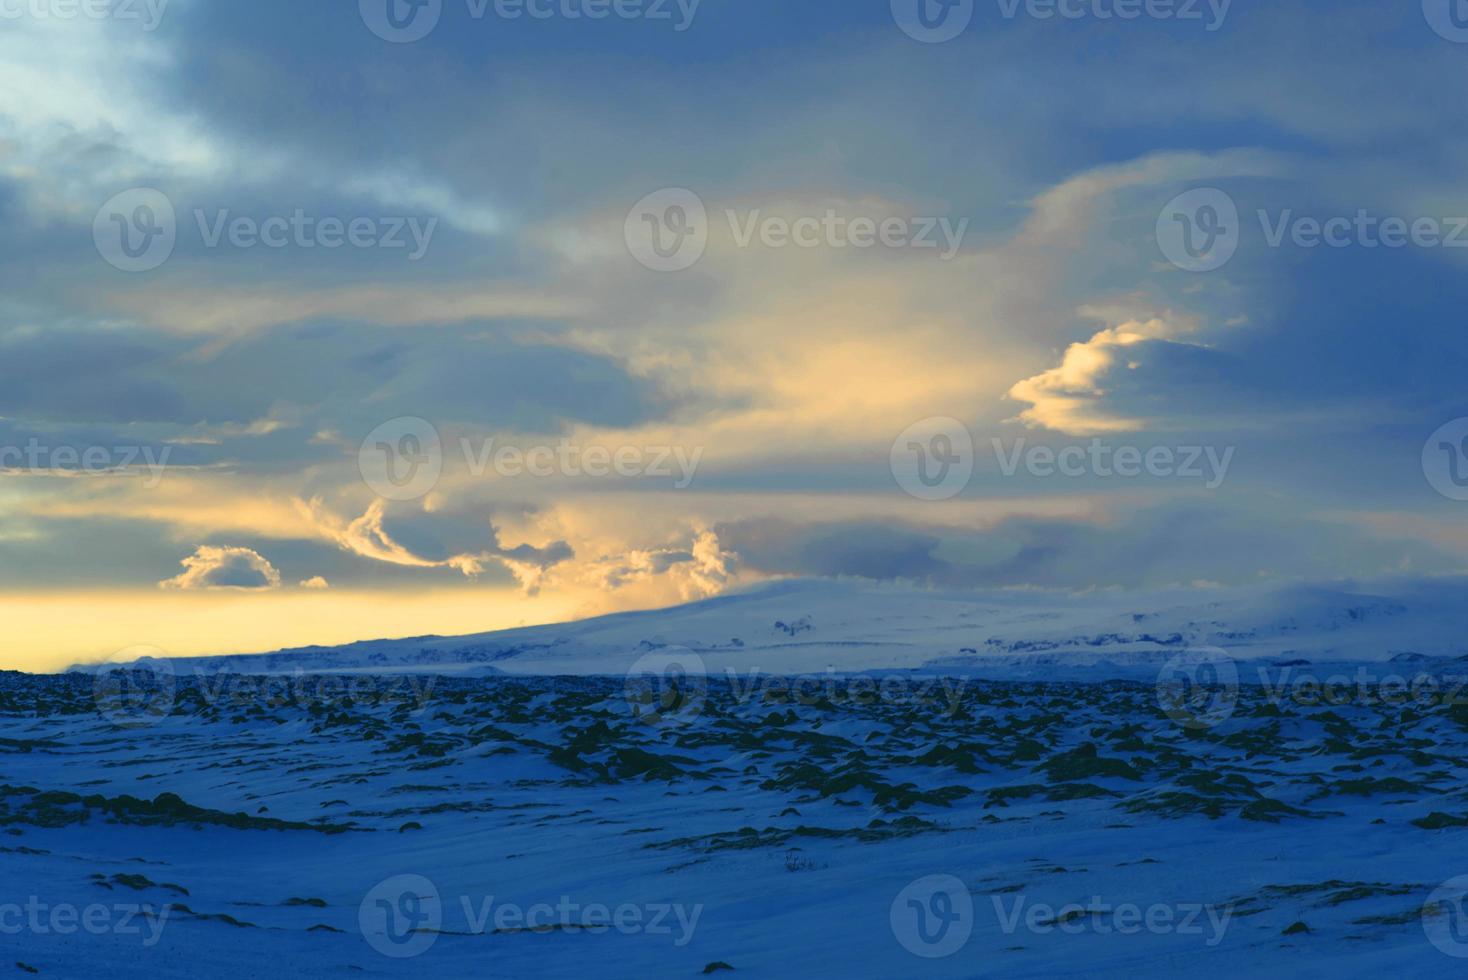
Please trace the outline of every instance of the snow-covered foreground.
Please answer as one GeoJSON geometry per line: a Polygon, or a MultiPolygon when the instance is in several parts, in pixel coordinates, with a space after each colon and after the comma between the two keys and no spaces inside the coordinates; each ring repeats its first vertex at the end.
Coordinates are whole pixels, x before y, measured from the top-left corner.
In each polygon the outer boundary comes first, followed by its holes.
{"type": "Polygon", "coordinates": [[[639,689],[608,679],[424,679],[420,688],[359,685],[357,702],[310,678],[290,688],[178,686],[166,715],[126,713],[104,691],[101,717],[89,679],[11,677],[5,681],[0,804],[6,889],[0,920],[5,957],[47,976],[194,976],[673,977],[723,971],[751,977],[1156,975],[1447,976],[1461,970],[1458,893],[1434,896],[1434,888],[1468,870],[1468,708],[1440,703],[1306,706],[1242,686],[1225,721],[1205,728],[1145,684],[1049,682],[840,683],[794,695],[782,686],[639,689]]]}
{"type": "Polygon", "coordinates": [[[1460,975],[1468,952],[1468,692],[1452,582],[1391,596],[1327,590],[1175,597],[1172,606],[1123,597],[949,596],[837,586],[786,586],[681,609],[465,640],[421,640],[59,677],[0,676],[0,966],[43,976],[662,977],[915,977],[1460,975]]]}

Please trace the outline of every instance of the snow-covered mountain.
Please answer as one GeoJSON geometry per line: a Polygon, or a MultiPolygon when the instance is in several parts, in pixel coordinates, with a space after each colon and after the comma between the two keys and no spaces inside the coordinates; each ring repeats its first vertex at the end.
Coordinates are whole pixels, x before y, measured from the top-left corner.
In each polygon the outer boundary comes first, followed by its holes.
{"type": "Polygon", "coordinates": [[[452,637],[427,636],[174,661],[175,669],[192,673],[415,672],[581,675],[622,675],[642,658],[683,647],[709,671],[782,674],[921,669],[948,672],[1001,672],[1023,668],[1108,667],[1149,669],[1183,651],[1216,646],[1235,659],[1307,660],[1314,663],[1449,658],[1468,655],[1468,581],[1461,579],[1405,579],[1382,582],[1074,594],[1017,591],[939,592],[906,587],[828,580],[786,581],[669,609],[613,615],[579,622],[452,637]]]}

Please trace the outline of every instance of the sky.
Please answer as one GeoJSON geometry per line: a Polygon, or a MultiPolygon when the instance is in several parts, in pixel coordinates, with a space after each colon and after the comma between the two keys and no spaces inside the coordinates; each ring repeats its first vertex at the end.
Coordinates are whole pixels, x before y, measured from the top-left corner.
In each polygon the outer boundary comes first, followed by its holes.
{"type": "Polygon", "coordinates": [[[0,0],[0,667],[45,671],[147,648],[174,655],[243,652],[374,637],[464,633],[686,602],[785,576],[851,577],[943,588],[1128,589],[1460,573],[1468,562],[1468,338],[1468,11],[1459,0],[953,0],[358,0],[0,0]]]}

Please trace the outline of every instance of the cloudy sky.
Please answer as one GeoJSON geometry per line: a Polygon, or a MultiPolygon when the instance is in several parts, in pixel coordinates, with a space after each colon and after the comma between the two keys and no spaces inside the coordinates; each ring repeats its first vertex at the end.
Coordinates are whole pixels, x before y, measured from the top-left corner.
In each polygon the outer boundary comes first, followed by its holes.
{"type": "Polygon", "coordinates": [[[506,627],[688,601],[778,576],[855,576],[944,587],[1139,588],[1461,571],[1468,562],[1468,322],[1468,14],[1443,0],[1129,3],[1125,0],[924,0],[618,0],[329,0],[0,0],[0,666],[40,669],[148,646],[177,655],[506,627]]]}

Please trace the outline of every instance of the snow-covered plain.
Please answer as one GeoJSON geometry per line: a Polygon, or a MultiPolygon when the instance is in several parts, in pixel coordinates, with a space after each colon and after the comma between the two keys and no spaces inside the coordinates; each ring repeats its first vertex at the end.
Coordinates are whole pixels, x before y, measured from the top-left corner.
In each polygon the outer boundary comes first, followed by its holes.
{"type": "Polygon", "coordinates": [[[1458,976],[1468,953],[1468,801],[1468,711],[1465,583],[1441,580],[1389,585],[1069,596],[1035,593],[949,594],[838,583],[790,583],[665,611],[456,639],[426,638],[35,677],[0,675],[0,967],[43,976],[646,977],[717,975],[771,977],[1458,976]]]}

